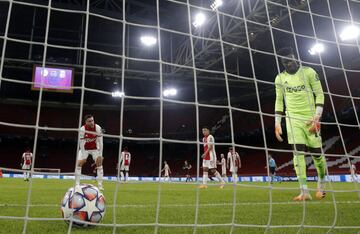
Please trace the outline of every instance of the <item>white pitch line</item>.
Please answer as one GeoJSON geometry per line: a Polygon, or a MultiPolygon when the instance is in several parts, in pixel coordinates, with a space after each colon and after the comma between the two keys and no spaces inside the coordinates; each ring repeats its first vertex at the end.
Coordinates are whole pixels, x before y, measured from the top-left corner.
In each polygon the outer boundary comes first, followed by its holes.
{"type": "MultiPolygon", "coordinates": [[[[125,205],[116,205],[116,207],[123,208],[143,208],[156,207],[156,204],[151,205],[137,204],[127,204],[125,205]]],[[[241,203],[236,203],[237,206],[268,205],[271,203],[268,202],[239,202],[241,203]]],[[[206,204],[199,204],[200,207],[208,207],[227,206],[231,206],[234,204],[232,203],[210,203],[206,204]]],[[[194,207],[197,205],[193,204],[165,204],[160,206],[169,208],[174,207],[194,207]]],[[[303,203],[304,202],[299,202],[290,201],[286,202],[273,202],[272,204],[275,205],[302,205],[303,203]]],[[[61,205],[59,204],[31,204],[30,207],[58,207],[61,205]]],[[[310,202],[305,203],[309,205],[314,204],[333,204],[333,202],[327,201],[308,201],[310,202]]],[[[20,204],[0,204],[0,207],[26,207],[26,205],[20,204]]],[[[337,204],[360,204],[360,201],[336,201],[337,204]]],[[[114,207],[113,205],[109,205],[106,207],[114,207]]]]}

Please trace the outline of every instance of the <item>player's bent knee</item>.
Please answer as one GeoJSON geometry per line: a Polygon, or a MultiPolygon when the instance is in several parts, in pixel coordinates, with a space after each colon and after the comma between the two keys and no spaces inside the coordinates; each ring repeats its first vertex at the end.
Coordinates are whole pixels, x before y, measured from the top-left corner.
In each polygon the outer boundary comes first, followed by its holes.
{"type": "Polygon", "coordinates": [[[77,162],[77,166],[80,167],[81,167],[85,164],[86,160],[78,160],[77,162]]]}
{"type": "Polygon", "coordinates": [[[102,166],[103,158],[102,156],[98,156],[96,159],[96,165],[98,166],[102,166]]]}

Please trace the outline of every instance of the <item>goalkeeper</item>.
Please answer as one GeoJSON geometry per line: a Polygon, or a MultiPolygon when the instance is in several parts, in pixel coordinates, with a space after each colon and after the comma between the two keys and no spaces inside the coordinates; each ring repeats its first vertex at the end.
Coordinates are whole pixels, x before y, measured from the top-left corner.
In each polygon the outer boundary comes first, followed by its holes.
{"type": "Polygon", "coordinates": [[[299,66],[293,53],[292,48],[287,47],[280,50],[277,55],[283,56],[280,61],[286,70],[276,76],[275,83],[276,92],[275,111],[275,134],[278,141],[283,142],[281,122],[284,109],[284,99],[286,108],[285,112],[286,116],[286,126],[288,139],[288,143],[292,145],[293,149],[293,162],[297,177],[300,185],[301,193],[292,200],[296,201],[311,200],[307,185],[305,151],[309,151],[312,156],[318,175],[318,182],[316,196],[317,200],[325,197],[324,187],[325,183],[326,165],[325,157],[321,153],[322,142],[320,134],[320,121],[323,109],[324,101],[324,96],[318,74],[312,68],[303,66],[299,66]]]}

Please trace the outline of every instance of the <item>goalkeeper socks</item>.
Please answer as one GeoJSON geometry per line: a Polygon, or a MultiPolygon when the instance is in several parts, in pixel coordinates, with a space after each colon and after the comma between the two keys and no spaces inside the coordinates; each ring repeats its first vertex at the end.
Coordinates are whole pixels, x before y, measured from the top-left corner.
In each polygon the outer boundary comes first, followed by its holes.
{"type": "Polygon", "coordinates": [[[103,185],[102,184],[103,178],[103,166],[99,166],[98,168],[97,166],[97,174],[98,178],[97,178],[99,186],[103,185]]]}
{"type": "Polygon", "coordinates": [[[80,167],[76,166],[75,173],[76,186],[77,185],[81,184],[80,183],[80,179],[82,167],[80,167]]]}
{"type": "Polygon", "coordinates": [[[128,172],[126,172],[125,177],[125,181],[129,180],[128,179],[128,172]]]}
{"type": "Polygon", "coordinates": [[[208,172],[203,172],[203,184],[207,184],[208,176],[208,172]]]}
{"type": "Polygon", "coordinates": [[[322,179],[318,178],[318,182],[317,186],[318,190],[320,190],[322,193],[325,188],[325,179],[322,179]]]}
{"type": "Polygon", "coordinates": [[[301,195],[308,194],[309,194],[308,188],[307,185],[304,185],[300,186],[301,191],[301,195]]]}
{"type": "Polygon", "coordinates": [[[217,176],[215,177],[219,179],[218,180],[222,183],[224,183],[224,181],[221,176],[219,172],[217,170],[214,175],[217,176]]]}
{"type": "Polygon", "coordinates": [[[324,155],[320,155],[322,156],[314,156],[312,157],[314,162],[315,168],[316,168],[319,179],[324,179],[326,174],[326,161],[324,155]]]}
{"type": "Polygon", "coordinates": [[[303,191],[305,186],[307,191],[307,185],[306,168],[306,164],[304,155],[294,154],[293,160],[294,166],[298,180],[301,190],[302,189],[303,191]]]}
{"type": "Polygon", "coordinates": [[[120,172],[121,180],[124,180],[124,173],[122,171],[120,172]]]}

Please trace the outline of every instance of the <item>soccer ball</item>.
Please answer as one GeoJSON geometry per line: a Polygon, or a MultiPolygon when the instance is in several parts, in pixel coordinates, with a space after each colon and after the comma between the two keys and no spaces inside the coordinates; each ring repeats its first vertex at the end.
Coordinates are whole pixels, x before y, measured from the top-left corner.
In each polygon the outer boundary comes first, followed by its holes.
{"type": "Polygon", "coordinates": [[[105,215],[105,199],[104,195],[100,192],[98,188],[90,184],[82,184],[71,188],[66,192],[64,197],[61,202],[61,206],[62,216],[65,220],[65,222],[69,223],[72,215],[73,215],[73,224],[79,226],[88,226],[88,223],[77,222],[77,220],[82,221],[86,221],[92,223],[99,223],[105,215]]]}

